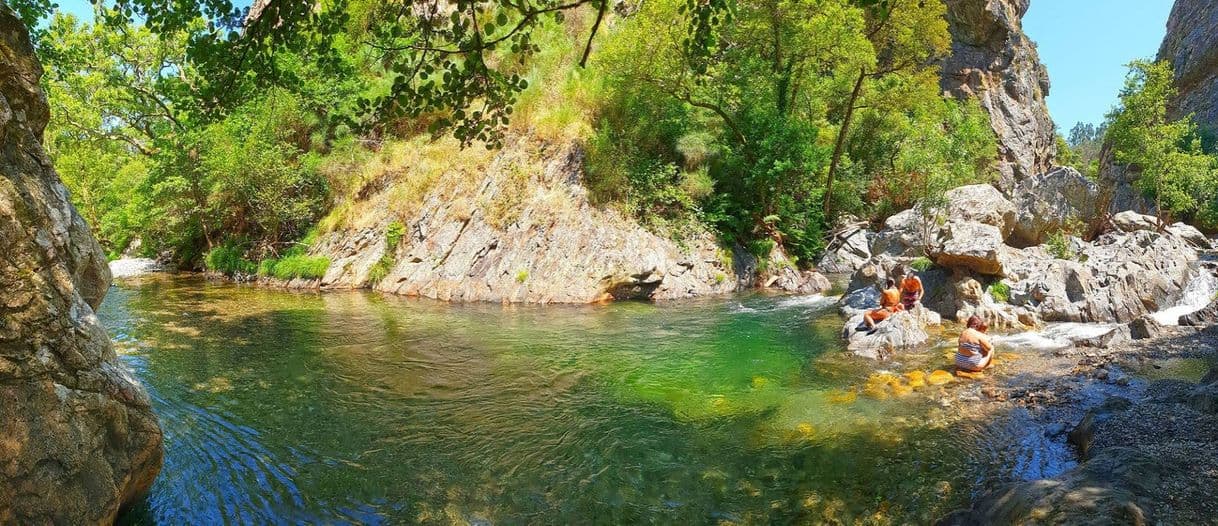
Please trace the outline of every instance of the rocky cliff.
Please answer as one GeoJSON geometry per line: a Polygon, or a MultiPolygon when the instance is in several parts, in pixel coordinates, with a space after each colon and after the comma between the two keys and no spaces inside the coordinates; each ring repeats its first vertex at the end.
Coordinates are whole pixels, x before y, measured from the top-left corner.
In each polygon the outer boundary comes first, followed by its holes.
{"type": "Polygon", "coordinates": [[[709,234],[683,235],[678,239],[657,235],[615,209],[592,205],[583,184],[583,151],[577,144],[556,145],[517,136],[496,153],[452,149],[445,154],[418,154],[417,149],[444,149],[444,142],[422,145],[404,155],[422,155],[393,183],[372,182],[357,191],[355,199],[337,209],[349,217],[315,244],[311,253],[330,258],[330,268],[321,282],[297,282],[290,285],[330,288],[371,287],[385,292],[445,300],[544,303],[585,303],[621,299],[663,300],[726,293],[756,285],[805,294],[828,290],[829,280],[815,272],[799,272],[777,250],[762,269],[756,259],[719,247],[709,234]]]}
{"type": "Polygon", "coordinates": [[[1044,101],[1049,89],[1048,73],[1039,61],[1035,44],[1023,33],[1021,19],[1028,9],[1030,0],[946,0],[949,27],[953,38],[952,55],[942,63],[941,88],[955,97],[976,97],[988,114],[999,141],[999,188],[1009,194],[1021,180],[1049,171],[1056,153],[1054,126],[1044,101]]]}
{"type": "Polygon", "coordinates": [[[109,287],[110,276],[102,250],[72,205],[40,142],[48,117],[48,106],[38,83],[42,73],[22,22],[0,3],[0,254],[0,424],[0,524],[84,524],[113,522],[120,508],[148,489],[160,468],[162,436],[145,391],[120,364],[94,313],[109,287]]]}
{"type": "Polygon", "coordinates": [[[1158,53],[1158,59],[1171,62],[1175,73],[1178,97],[1170,103],[1169,111],[1172,118],[1180,118],[1193,113],[1200,126],[1211,132],[1218,131],[1218,0],[1176,0],[1167,21],[1166,34],[1158,53]]]}

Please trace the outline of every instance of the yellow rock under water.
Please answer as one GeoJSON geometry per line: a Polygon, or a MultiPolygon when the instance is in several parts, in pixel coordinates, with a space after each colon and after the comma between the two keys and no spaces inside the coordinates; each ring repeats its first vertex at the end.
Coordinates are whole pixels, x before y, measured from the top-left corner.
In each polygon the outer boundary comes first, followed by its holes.
{"type": "Polygon", "coordinates": [[[985,378],[984,372],[973,372],[958,370],[955,373],[958,377],[970,379],[977,380],[985,378]]]}
{"type": "Polygon", "coordinates": [[[913,392],[913,387],[899,383],[895,383],[891,385],[892,394],[897,397],[903,397],[908,395],[913,392]]]}
{"type": "Polygon", "coordinates": [[[943,385],[951,382],[954,378],[951,374],[943,370],[936,370],[931,373],[927,379],[927,382],[931,385],[943,385]]]}
{"type": "Polygon", "coordinates": [[[876,385],[869,385],[862,390],[865,396],[879,400],[885,400],[890,397],[887,385],[881,384],[876,385]]]}
{"type": "Polygon", "coordinates": [[[916,370],[903,374],[909,386],[913,388],[922,387],[926,386],[926,376],[924,372],[919,370],[916,370]]]}
{"type": "Polygon", "coordinates": [[[811,437],[815,432],[815,428],[811,424],[806,422],[803,422],[797,425],[797,429],[800,434],[805,437],[811,437]]]}
{"type": "Polygon", "coordinates": [[[827,393],[827,398],[828,402],[836,404],[846,404],[856,402],[858,393],[854,391],[834,390],[827,393]]]}
{"type": "Polygon", "coordinates": [[[766,386],[768,382],[767,378],[760,376],[756,376],[752,378],[752,386],[754,389],[758,389],[762,388],[766,386]]]}

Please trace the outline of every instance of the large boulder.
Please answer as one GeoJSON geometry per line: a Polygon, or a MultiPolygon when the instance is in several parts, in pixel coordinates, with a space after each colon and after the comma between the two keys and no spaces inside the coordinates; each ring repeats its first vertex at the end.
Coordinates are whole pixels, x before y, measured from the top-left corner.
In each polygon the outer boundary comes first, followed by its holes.
{"type": "Polygon", "coordinates": [[[1179,298],[1192,273],[1190,264],[1197,259],[1196,250],[1182,238],[1166,233],[1141,230],[1128,233],[1115,232],[1103,235],[1094,242],[1083,246],[1075,260],[1055,259],[1042,246],[1020,250],[1020,257],[1007,257],[1004,268],[1011,291],[1011,302],[1037,311],[1044,321],[1101,322],[1125,323],[1173,305],[1179,298]]]}
{"type": "Polygon", "coordinates": [[[1131,210],[1125,210],[1113,215],[1111,219],[1111,223],[1114,228],[1122,232],[1133,232],[1142,230],[1151,231],[1159,230],[1159,220],[1155,217],[1150,215],[1138,213],[1131,210]]]}
{"type": "Polygon", "coordinates": [[[1001,231],[994,225],[965,221],[951,221],[940,231],[941,243],[935,254],[934,260],[936,264],[949,268],[961,268],[985,275],[1003,275],[1003,254],[1006,248],[1001,231]]]}
{"type": "Polygon", "coordinates": [[[1000,179],[997,186],[1010,194],[1021,180],[1048,171],[1056,154],[1055,129],[1044,102],[1049,90],[1048,73],[1039,61],[1035,45],[1022,30],[1021,20],[1029,5],[1029,0],[946,0],[947,19],[952,37],[952,53],[943,63],[941,69],[941,87],[947,93],[960,98],[976,98],[989,115],[991,125],[998,138],[1000,179]]]}
{"type": "Polygon", "coordinates": [[[874,331],[861,330],[864,326],[864,312],[859,312],[848,319],[843,330],[843,336],[848,342],[848,350],[858,355],[875,359],[882,359],[890,357],[897,352],[918,347],[926,343],[929,339],[927,327],[941,325],[941,317],[936,313],[923,307],[917,307],[913,310],[897,312],[882,322],[878,323],[874,331]]]}
{"type": "Polygon", "coordinates": [[[949,220],[964,222],[974,222],[996,227],[1004,240],[1011,232],[1016,225],[1017,212],[1015,204],[1009,200],[996,188],[987,184],[960,186],[945,193],[947,201],[946,216],[949,220]]]}
{"type": "Polygon", "coordinates": [[[881,230],[874,236],[870,251],[874,256],[901,257],[917,257],[924,256],[936,246],[940,227],[935,219],[929,214],[924,214],[921,209],[915,207],[897,213],[886,219],[881,230]]]}
{"type": "Polygon", "coordinates": [[[866,263],[871,257],[871,237],[874,235],[861,225],[856,225],[845,229],[833,237],[820,261],[817,265],[817,270],[822,272],[843,274],[853,272],[866,263]]]}
{"type": "Polygon", "coordinates": [[[1072,218],[1084,222],[1091,220],[1099,212],[1096,208],[1099,195],[1099,187],[1073,168],[1058,167],[1049,172],[1021,180],[1013,193],[1018,218],[1008,242],[1015,246],[1033,246],[1044,242],[1046,235],[1063,228],[1072,218]]]}
{"type": "Polygon", "coordinates": [[[0,253],[0,312],[0,453],[0,524],[86,524],[113,523],[121,507],[131,503],[150,487],[162,464],[162,435],[145,391],[119,362],[94,312],[111,283],[105,255],[72,205],[40,142],[48,117],[48,106],[38,83],[42,73],[24,25],[11,10],[0,3],[0,253]]]}

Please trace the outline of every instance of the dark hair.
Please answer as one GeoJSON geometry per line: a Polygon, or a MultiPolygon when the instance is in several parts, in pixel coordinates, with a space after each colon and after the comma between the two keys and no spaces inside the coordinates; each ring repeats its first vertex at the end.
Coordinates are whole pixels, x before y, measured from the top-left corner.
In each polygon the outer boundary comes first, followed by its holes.
{"type": "Polygon", "coordinates": [[[894,288],[896,283],[894,279],[890,278],[888,278],[886,282],[886,288],[894,288]]]}
{"type": "Polygon", "coordinates": [[[984,321],[978,316],[974,315],[967,319],[967,328],[974,329],[980,331],[984,331],[985,325],[984,321]]]}

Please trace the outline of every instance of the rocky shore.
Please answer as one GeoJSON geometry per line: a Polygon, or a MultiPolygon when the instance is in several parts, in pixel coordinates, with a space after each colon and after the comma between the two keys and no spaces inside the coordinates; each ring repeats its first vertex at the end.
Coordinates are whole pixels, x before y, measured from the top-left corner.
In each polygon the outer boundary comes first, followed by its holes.
{"type": "Polygon", "coordinates": [[[1174,328],[1157,337],[1100,349],[1078,345],[1055,351],[1034,351],[1006,348],[1018,358],[1003,360],[981,380],[960,382],[949,396],[968,418],[989,418],[992,426],[1001,426],[1016,411],[1031,417],[1022,423],[1031,435],[1068,448],[1076,465],[1052,476],[1014,482],[1004,487],[986,488],[970,507],[947,516],[939,524],[954,525],[1045,523],[1090,524],[1202,524],[1218,516],[1218,457],[1211,445],[1218,439],[1218,369],[1205,369],[1218,363],[1218,326],[1205,329],[1174,328]]]}

